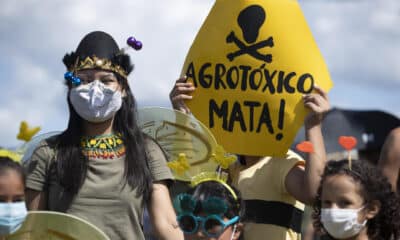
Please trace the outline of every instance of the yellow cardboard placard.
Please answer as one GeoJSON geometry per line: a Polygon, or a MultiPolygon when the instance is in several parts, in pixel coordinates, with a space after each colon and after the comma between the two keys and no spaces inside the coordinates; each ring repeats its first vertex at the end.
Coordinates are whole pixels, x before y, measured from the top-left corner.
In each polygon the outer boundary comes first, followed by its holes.
{"type": "Polygon", "coordinates": [[[332,86],[328,70],[313,38],[297,1],[293,0],[217,0],[198,33],[189,51],[181,73],[187,76],[187,81],[192,82],[196,88],[192,99],[187,104],[195,116],[211,130],[217,140],[228,152],[240,154],[261,156],[265,155],[282,156],[286,153],[298,130],[303,123],[306,111],[302,102],[302,95],[312,92],[312,85],[317,84],[327,92],[332,86]]]}

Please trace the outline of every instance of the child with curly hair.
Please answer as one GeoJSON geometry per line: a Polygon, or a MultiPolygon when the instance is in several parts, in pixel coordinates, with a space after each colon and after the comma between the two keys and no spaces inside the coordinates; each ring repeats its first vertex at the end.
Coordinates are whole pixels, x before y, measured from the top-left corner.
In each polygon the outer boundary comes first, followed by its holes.
{"type": "Polygon", "coordinates": [[[387,240],[400,238],[400,202],[396,194],[392,191],[388,180],[375,168],[362,161],[354,161],[350,169],[347,160],[329,162],[324,171],[316,200],[314,206],[313,220],[316,230],[325,233],[333,239],[354,239],[387,240]]]}

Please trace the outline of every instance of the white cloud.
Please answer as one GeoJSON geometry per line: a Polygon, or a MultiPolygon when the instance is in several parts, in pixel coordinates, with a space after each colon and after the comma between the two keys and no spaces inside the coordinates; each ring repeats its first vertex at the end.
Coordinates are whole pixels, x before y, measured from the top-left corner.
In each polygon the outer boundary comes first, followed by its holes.
{"type": "Polygon", "coordinates": [[[383,77],[378,80],[390,83],[400,78],[397,71],[400,61],[400,48],[397,43],[400,37],[400,30],[397,26],[399,18],[400,3],[398,1],[386,0],[381,1],[332,1],[328,2],[322,1],[317,2],[313,1],[303,3],[303,8],[319,45],[327,60],[329,66],[332,72],[345,74],[361,72],[362,78],[352,80],[356,81],[368,81],[376,82],[378,76],[383,77]]]}
{"type": "MultiPolygon", "coordinates": [[[[12,75],[13,81],[4,84],[3,92],[1,97],[0,114],[1,138],[0,145],[6,146],[10,144],[14,145],[19,143],[15,138],[19,130],[20,121],[25,120],[33,126],[42,126],[44,131],[49,131],[49,127],[55,127],[51,121],[55,121],[60,122],[61,117],[65,117],[65,113],[60,107],[65,98],[65,91],[61,82],[44,67],[37,64],[31,59],[19,56],[12,56],[8,59],[14,67],[14,71],[12,75]]],[[[58,124],[58,127],[63,126],[58,124]]]]}
{"type": "Polygon", "coordinates": [[[374,7],[375,7],[371,13],[370,21],[371,27],[380,32],[384,34],[386,33],[390,34],[395,33],[399,34],[398,26],[397,26],[400,20],[400,4],[395,0],[386,0],[382,1],[374,1],[374,7]]]}

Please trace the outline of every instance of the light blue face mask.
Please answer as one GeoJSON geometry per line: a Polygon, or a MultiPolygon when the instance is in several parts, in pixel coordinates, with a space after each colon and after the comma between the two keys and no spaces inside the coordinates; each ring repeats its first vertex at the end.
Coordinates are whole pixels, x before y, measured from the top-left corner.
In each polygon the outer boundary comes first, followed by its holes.
{"type": "Polygon", "coordinates": [[[24,201],[19,201],[21,202],[9,203],[0,203],[0,236],[3,236],[11,234],[17,231],[21,226],[27,215],[27,211],[26,206],[24,201]]]}

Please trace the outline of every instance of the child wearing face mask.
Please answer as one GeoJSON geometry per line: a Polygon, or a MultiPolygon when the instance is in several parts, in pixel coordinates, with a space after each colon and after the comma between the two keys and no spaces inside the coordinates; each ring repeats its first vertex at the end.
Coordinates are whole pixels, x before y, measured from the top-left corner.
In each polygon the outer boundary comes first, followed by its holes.
{"type": "Polygon", "coordinates": [[[174,199],[174,206],[178,215],[177,218],[179,226],[184,233],[186,240],[208,239],[209,240],[234,240],[241,239],[241,234],[243,227],[241,220],[243,212],[243,205],[238,191],[225,183],[220,181],[209,180],[198,184],[197,186],[186,193],[180,194],[174,199]]]}
{"type": "Polygon", "coordinates": [[[392,191],[388,180],[375,168],[362,161],[353,161],[351,169],[347,160],[329,162],[324,171],[315,204],[313,217],[315,229],[320,231],[326,234],[333,239],[346,239],[357,240],[362,239],[381,240],[400,239],[400,202],[396,194],[392,191]]]}
{"type": "Polygon", "coordinates": [[[0,157],[0,239],[5,239],[5,236],[9,235],[17,231],[21,226],[27,215],[27,211],[24,199],[25,177],[22,167],[17,163],[7,157],[0,157]]]}

